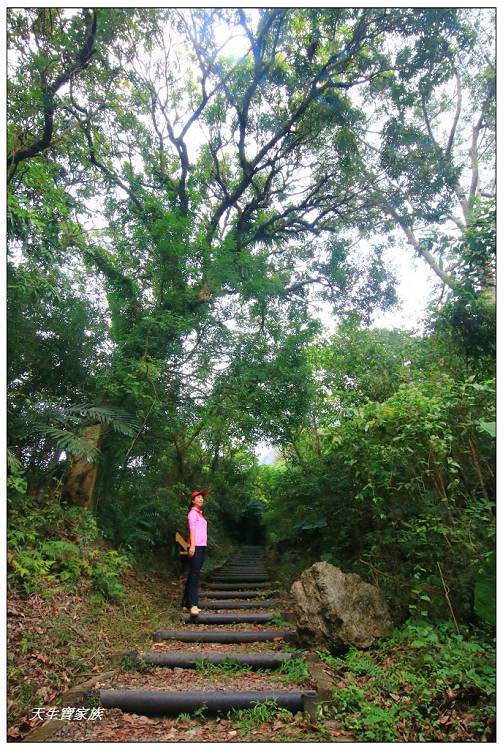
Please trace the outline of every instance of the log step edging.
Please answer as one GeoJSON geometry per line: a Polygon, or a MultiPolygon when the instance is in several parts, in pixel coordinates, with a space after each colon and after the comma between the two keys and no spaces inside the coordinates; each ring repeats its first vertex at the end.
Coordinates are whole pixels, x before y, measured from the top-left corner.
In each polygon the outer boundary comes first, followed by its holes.
{"type": "MultiPolygon", "coordinates": [[[[104,681],[113,677],[119,672],[119,667],[100,673],[85,681],[74,686],[65,692],[61,697],[60,706],[76,706],[80,705],[98,681],[99,682],[104,681]]],[[[40,725],[32,729],[22,738],[21,743],[37,743],[46,741],[60,730],[63,725],[69,724],[71,720],[49,719],[40,725]]],[[[119,656],[121,658],[128,652],[120,652],[119,656]]]]}
{"type": "Polygon", "coordinates": [[[201,630],[191,631],[161,630],[163,629],[153,632],[154,641],[158,642],[168,640],[177,640],[182,642],[221,643],[239,643],[264,642],[284,640],[290,642],[296,642],[297,636],[296,630],[290,630],[282,629],[263,631],[245,631],[201,630]]]}
{"type": "Polygon", "coordinates": [[[279,600],[241,601],[228,599],[220,600],[200,600],[198,606],[202,609],[233,609],[276,608],[282,604],[279,600]]]}
{"type": "Polygon", "coordinates": [[[316,694],[315,691],[282,691],[278,690],[264,691],[207,691],[183,692],[128,690],[100,690],[98,694],[102,708],[118,708],[125,712],[152,716],[175,715],[181,713],[192,712],[203,707],[211,714],[228,711],[234,708],[249,708],[258,703],[274,700],[279,707],[289,710],[293,713],[303,711],[306,699],[312,701],[316,694]]]}
{"type": "Polygon", "coordinates": [[[338,688],[335,682],[325,671],[325,664],[319,656],[314,652],[304,652],[303,657],[309,671],[312,681],[315,685],[317,694],[320,700],[325,701],[331,700],[333,692],[338,688]]]}
{"type": "Polygon", "coordinates": [[[266,624],[273,618],[275,613],[246,614],[212,614],[186,615],[182,617],[185,624],[228,624],[247,623],[266,624]]]}
{"type": "MultiPolygon", "coordinates": [[[[232,600],[233,599],[252,599],[258,596],[262,597],[266,597],[278,594],[280,592],[274,590],[268,591],[248,591],[244,590],[242,591],[238,590],[232,591],[214,591],[207,590],[199,592],[199,596],[202,600],[213,599],[221,600],[226,599],[232,600]]],[[[258,601],[271,601],[268,599],[261,599],[258,601]]]]}

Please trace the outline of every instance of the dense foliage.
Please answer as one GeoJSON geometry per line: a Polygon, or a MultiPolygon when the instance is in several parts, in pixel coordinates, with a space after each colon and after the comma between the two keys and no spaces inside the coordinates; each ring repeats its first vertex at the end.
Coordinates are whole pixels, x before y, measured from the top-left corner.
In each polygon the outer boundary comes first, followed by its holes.
{"type": "Polygon", "coordinates": [[[492,619],[494,544],[494,32],[490,10],[386,8],[241,9],[105,8],[94,9],[20,8],[8,12],[8,309],[10,581],[29,593],[47,576],[67,586],[84,573],[105,596],[121,595],[117,577],[126,554],[131,563],[173,557],[174,531],[184,531],[187,498],[194,486],[209,487],[208,511],[214,559],[235,541],[267,538],[285,559],[302,545],[299,567],[321,557],[377,581],[394,600],[398,614],[490,623],[492,619]],[[431,267],[441,287],[422,334],[369,329],[374,313],[396,301],[389,253],[406,254],[408,246],[431,267]],[[84,539],[90,526],[115,548],[94,561],[84,539]],[[254,448],[262,441],[274,445],[280,459],[274,466],[258,466],[254,448]],[[325,332],[316,313],[320,304],[331,310],[339,326],[332,337],[325,332]]]}
{"type": "Polygon", "coordinates": [[[374,742],[413,741],[439,741],[476,739],[480,741],[494,741],[495,721],[494,699],[495,689],[495,650],[489,644],[472,639],[468,631],[457,632],[451,623],[435,628],[426,623],[410,623],[367,654],[352,647],[344,657],[334,657],[327,653],[320,654],[324,661],[337,675],[340,687],[334,695],[334,703],[325,709],[327,715],[340,717],[345,728],[353,730],[358,740],[374,742]]]}
{"type": "MultiPolygon", "coordinates": [[[[410,612],[439,620],[451,616],[467,621],[474,616],[474,592],[494,546],[495,524],[495,455],[494,451],[495,381],[487,372],[485,378],[452,371],[445,357],[435,360],[441,343],[432,336],[422,339],[375,330],[367,331],[348,325],[325,344],[313,348],[313,368],[320,389],[310,419],[285,451],[285,459],[262,472],[261,492],[270,499],[266,518],[275,542],[287,553],[290,547],[300,569],[307,560],[324,559],[376,581],[392,598],[395,611],[403,616],[410,612]],[[369,361],[377,364],[369,371],[369,361]]],[[[485,603],[484,619],[493,620],[486,608],[494,607],[494,591],[485,603]]]]}

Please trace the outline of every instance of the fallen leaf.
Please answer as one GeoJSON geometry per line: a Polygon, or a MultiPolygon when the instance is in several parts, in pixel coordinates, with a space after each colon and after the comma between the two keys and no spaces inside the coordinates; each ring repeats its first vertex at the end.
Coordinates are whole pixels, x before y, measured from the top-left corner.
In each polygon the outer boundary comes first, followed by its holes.
{"type": "Polygon", "coordinates": [[[12,616],[16,616],[25,618],[25,614],[21,611],[13,607],[9,606],[8,606],[7,610],[7,614],[12,616]]]}
{"type": "Polygon", "coordinates": [[[34,659],[35,658],[39,661],[45,664],[52,664],[52,662],[49,657],[41,653],[39,653],[34,655],[34,659]]]}
{"type": "Polygon", "coordinates": [[[136,723],[145,725],[153,723],[151,719],[149,717],[143,716],[137,716],[136,719],[136,723]]]}
{"type": "Polygon", "coordinates": [[[36,690],[36,695],[40,698],[46,703],[50,703],[57,694],[56,692],[52,690],[48,687],[43,687],[36,690]]]}
{"type": "Polygon", "coordinates": [[[130,714],[124,713],[122,717],[124,721],[125,721],[128,723],[134,723],[136,719],[136,716],[130,714]]]}
{"type": "Polygon", "coordinates": [[[324,721],[324,726],[328,729],[333,733],[335,733],[341,729],[341,725],[339,721],[329,719],[324,721]]]}

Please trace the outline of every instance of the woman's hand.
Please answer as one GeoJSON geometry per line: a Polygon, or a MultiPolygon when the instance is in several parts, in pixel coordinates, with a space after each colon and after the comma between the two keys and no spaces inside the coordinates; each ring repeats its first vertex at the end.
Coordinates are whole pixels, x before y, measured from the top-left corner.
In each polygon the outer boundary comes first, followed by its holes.
{"type": "Polygon", "coordinates": [[[195,546],[193,545],[192,544],[189,548],[188,553],[189,557],[193,557],[195,553],[195,546]]]}

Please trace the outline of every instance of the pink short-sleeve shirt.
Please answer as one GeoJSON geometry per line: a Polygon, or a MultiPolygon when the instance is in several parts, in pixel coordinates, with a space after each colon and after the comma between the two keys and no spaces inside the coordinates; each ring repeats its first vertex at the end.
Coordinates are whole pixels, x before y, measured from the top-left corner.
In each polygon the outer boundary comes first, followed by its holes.
{"type": "MultiPolygon", "coordinates": [[[[189,534],[193,533],[195,537],[195,546],[207,546],[207,522],[202,512],[193,507],[188,514],[188,522],[189,534]]],[[[190,540],[190,534],[189,536],[189,542],[190,540]]]]}

